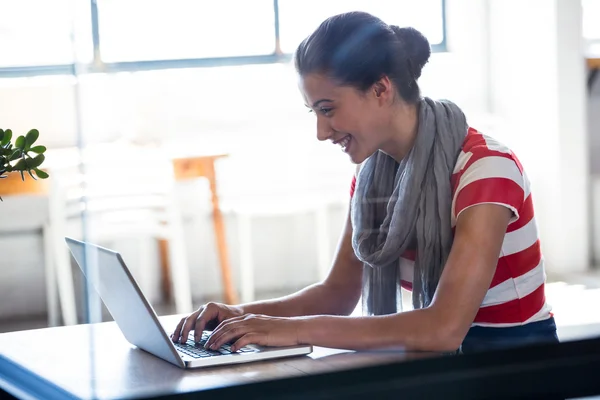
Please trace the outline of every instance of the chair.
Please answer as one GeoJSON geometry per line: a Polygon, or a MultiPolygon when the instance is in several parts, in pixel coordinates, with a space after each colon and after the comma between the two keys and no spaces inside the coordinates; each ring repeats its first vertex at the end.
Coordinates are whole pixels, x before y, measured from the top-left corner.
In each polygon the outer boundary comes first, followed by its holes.
{"type": "Polygon", "coordinates": [[[0,182],[0,196],[6,197],[6,202],[0,206],[0,214],[11,215],[20,214],[19,218],[1,218],[0,235],[11,234],[18,232],[40,232],[42,237],[48,313],[48,326],[57,326],[59,323],[61,310],[64,324],[71,325],[76,323],[76,313],[74,301],[72,276],[70,274],[70,269],[65,269],[65,263],[57,262],[56,256],[61,254],[56,252],[54,227],[48,213],[49,204],[42,210],[37,209],[44,217],[27,220],[25,211],[27,201],[33,200],[32,196],[46,198],[49,192],[49,181],[33,180],[28,175],[24,182],[18,174],[11,174],[0,182]],[[18,196],[19,202],[11,206],[10,201],[18,196]]]}
{"type": "Polygon", "coordinates": [[[254,300],[255,293],[254,280],[254,259],[252,224],[253,219],[259,217],[278,217],[303,213],[311,214],[315,225],[315,234],[312,239],[317,255],[317,267],[320,280],[325,278],[331,266],[332,252],[329,242],[330,231],[328,221],[328,209],[329,203],[323,201],[316,196],[300,200],[291,196],[283,196],[275,198],[246,200],[231,206],[231,211],[236,215],[236,226],[239,242],[240,260],[241,302],[250,302],[254,300]]]}
{"type": "MultiPolygon", "coordinates": [[[[50,223],[53,232],[52,243],[56,265],[62,266],[57,271],[57,280],[67,286],[66,281],[72,282],[70,255],[64,241],[64,236],[70,235],[80,239],[98,243],[126,238],[166,240],[168,244],[168,256],[175,303],[177,313],[192,312],[192,302],[182,223],[175,195],[173,169],[170,160],[157,149],[147,149],[124,144],[106,144],[83,149],[79,157],[80,165],[69,165],[50,170],[52,186],[50,192],[50,223]]],[[[140,265],[146,266],[150,251],[145,240],[140,240],[140,265]]],[[[141,271],[137,277],[143,289],[147,275],[141,271]]],[[[74,302],[74,295],[66,295],[67,302],[74,302]]]]}
{"type": "Polygon", "coordinates": [[[230,157],[230,161],[220,175],[224,184],[221,186],[222,210],[235,215],[240,261],[241,302],[252,302],[255,296],[254,273],[253,219],[260,217],[278,217],[299,214],[309,214],[314,221],[315,233],[311,239],[317,254],[317,268],[320,279],[325,279],[331,266],[333,251],[330,241],[329,206],[346,205],[348,199],[331,193],[340,193],[334,190],[328,193],[327,188],[319,188],[319,183],[315,182],[311,185],[312,173],[297,164],[286,155],[272,155],[263,158],[238,154],[230,157]],[[272,165],[279,165],[276,170],[272,165]]]}

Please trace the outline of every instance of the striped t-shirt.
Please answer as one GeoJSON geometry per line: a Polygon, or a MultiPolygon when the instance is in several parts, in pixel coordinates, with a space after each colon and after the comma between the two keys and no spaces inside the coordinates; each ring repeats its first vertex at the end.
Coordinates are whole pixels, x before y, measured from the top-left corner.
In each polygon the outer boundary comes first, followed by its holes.
{"type": "MultiPolygon", "coordinates": [[[[513,215],[507,228],[493,279],[472,325],[496,327],[505,327],[522,325],[552,317],[551,309],[545,300],[545,269],[534,212],[529,182],[520,162],[510,149],[493,139],[470,127],[451,177],[452,197],[451,228],[455,228],[458,217],[463,210],[476,205],[489,203],[506,206],[512,211],[513,215]]],[[[414,269],[415,251],[406,251],[399,260],[403,288],[411,291],[414,269]]],[[[351,187],[351,195],[353,195],[356,180],[354,176],[351,187]]]]}

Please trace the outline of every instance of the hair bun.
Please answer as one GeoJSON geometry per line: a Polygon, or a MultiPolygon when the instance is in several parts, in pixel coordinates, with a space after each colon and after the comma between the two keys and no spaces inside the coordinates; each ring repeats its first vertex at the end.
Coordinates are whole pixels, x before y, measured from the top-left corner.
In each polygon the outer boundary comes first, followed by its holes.
{"type": "Polygon", "coordinates": [[[420,32],[414,28],[410,27],[401,27],[394,25],[389,26],[399,39],[403,42],[403,46],[411,62],[415,79],[420,77],[423,66],[428,62],[431,52],[430,45],[426,37],[420,32]]]}

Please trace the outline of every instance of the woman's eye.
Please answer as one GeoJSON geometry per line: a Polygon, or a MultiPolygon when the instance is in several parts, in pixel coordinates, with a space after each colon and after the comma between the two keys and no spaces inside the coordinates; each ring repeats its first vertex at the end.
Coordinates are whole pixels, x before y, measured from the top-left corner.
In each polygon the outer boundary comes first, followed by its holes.
{"type": "MultiPolygon", "coordinates": [[[[332,110],[332,108],[319,108],[318,111],[324,115],[327,116],[332,110]]],[[[315,111],[313,109],[309,109],[308,112],[310,113],[314,113],[315,111]]]]}

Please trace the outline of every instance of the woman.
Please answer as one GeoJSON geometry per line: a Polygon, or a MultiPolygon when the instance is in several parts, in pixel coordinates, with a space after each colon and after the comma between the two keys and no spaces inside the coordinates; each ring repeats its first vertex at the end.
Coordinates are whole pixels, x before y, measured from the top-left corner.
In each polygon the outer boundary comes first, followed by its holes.
{"type": "Polygon", "coordinates": [[[417,81],[430,55],[429,41],[415,29],[390,26],[368,13],[354,12],[331,17],[299,45],[294,58],[305,103],[317,117],[317,138],[340,146],[359,167],[352,183],[352,197],[348,217],[328,278],[287,297],[235,306],[210,303],[180,321],[171,339],[184,342],[193,329],[196,335],[217,326],[205,346],[215,348],[234,340],[233,351],[249,343],[271,346],[306,344],[349,349],[394,348],[428,351],[474,351],[540,342],[558,342],[554,320],[544,296],[545,275],[528,180],[516,156],[503,145],[469,127],[464,114],[455,104],[421,97],[417,81]],[[400,287],[412,290],[413,311],[401,312],[400,287]],[[362,294],[369,316],[348,318],[362,294]]]}

